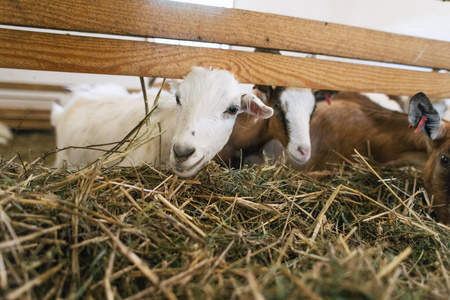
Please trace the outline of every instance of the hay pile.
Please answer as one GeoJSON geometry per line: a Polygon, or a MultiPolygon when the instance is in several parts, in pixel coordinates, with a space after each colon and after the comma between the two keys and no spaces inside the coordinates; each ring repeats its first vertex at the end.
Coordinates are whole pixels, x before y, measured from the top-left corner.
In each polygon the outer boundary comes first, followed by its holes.
{"type": "Polygon", "coordinates": [[[101,168],[97,166],[73,174],[63,168],[55,170],[42,167],[39,163],[20,164],[3,160],[0,164],[0,293],[4,299],[163,299],[448,299],[450,292],[450,229],[431,218],[430,200],[422,188],[421,174],[410,168],[401,170],[378,167],[372,170],[363,162],[337,167],[328,173],[299,173],[281,164],[236,170],[229,170],[213,163],[194,178],[187,180],[178,178],[167,171],[145,166],[137,168],[101,168]]]}

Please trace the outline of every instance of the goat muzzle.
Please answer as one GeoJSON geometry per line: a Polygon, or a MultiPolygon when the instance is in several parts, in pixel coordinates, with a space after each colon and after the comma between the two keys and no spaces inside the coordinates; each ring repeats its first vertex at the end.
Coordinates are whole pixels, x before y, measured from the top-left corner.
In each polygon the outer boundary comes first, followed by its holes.
{"type": "Polygon", "coordinates": [[[178,145],[174,145],[173,147],[173,151],[175,160],[178,164],[182,163],[190,158],[195,151],[195,148],[191,147],[185,147],[178,145]]]}

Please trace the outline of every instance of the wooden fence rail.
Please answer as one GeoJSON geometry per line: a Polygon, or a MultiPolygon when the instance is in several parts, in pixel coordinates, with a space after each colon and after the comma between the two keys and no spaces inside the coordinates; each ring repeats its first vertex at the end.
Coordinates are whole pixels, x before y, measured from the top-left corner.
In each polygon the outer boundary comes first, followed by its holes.
{"type": "Polygon", "coordinates": [[[16,0],[3,2],[0,12],[0,24],[20,26],[25,30],[6,28],[0,29],[0,67],[9,68],[139,76],[179,78],[188,73],[192,65],[209,66],[226,69],[234,73],[240,82],[247,83],[386,93],[400,95],[411,95],[421,90],[431,97],[450,97],[450,74],[426,71],[414,71],[324,60],[239,51],[159,44],[146,41],[124,40],[111,35],[168,38],[285,50],[401,64],[446,70],[450,69],[450,43],[383,32],[329,23],[235,9],[220,8],[158,0],[100,1],[77,0],[71,1],[16,0]],[[28,27],[42,28],[69,31],[109,34],[106,38],[26,31],[28,27]]]}

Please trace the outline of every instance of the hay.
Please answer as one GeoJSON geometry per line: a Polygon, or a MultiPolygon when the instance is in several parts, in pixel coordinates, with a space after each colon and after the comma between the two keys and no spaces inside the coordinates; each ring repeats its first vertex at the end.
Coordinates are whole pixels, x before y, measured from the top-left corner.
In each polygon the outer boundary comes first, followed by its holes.
{"type": "Polygon", "coordinates": [[[74,174],[65,169],[47,169],[39,162],[22,164],[2,160],[0,166],[0,293],[6,299],[53,299],[57,298],[118,299],[365,299],[447,299],[450,292],[449,267],[450,228],[431,219],[431,200],[422,187],[421,174],[412,168],[394,169],[369,165],[360,156],[355,163],[335,167],[333,172],[301,173],[280,164],[231,171],[213,162],[194,178],[181,179],[167,171],[147,166],[137,168],[103,167],[98,164],[74,174]]]}

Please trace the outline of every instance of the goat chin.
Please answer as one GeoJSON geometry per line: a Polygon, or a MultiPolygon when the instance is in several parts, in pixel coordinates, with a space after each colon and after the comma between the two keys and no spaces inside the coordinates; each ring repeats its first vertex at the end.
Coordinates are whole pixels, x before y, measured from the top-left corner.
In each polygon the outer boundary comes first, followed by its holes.
{"type": "Polygon", "coordinates": [[[199,160],[190,165],[186,166],[186,164],[181,164],[181,165],[176,163],[172,165],[172,169],[174,173],[180,177],[186,178],[194,175],[199,172],[202,167],[210,160],[205,160],[205,156],[202,156],[199,160]]]}
{"type": "Polygon", "coordinates": [[[296,165],[303,165],[308,162],[309,156],[308,158],[298,159],[293,156],[293,155],[288,152],[288,158],[291,164],[292,163],[296,165]]]}

